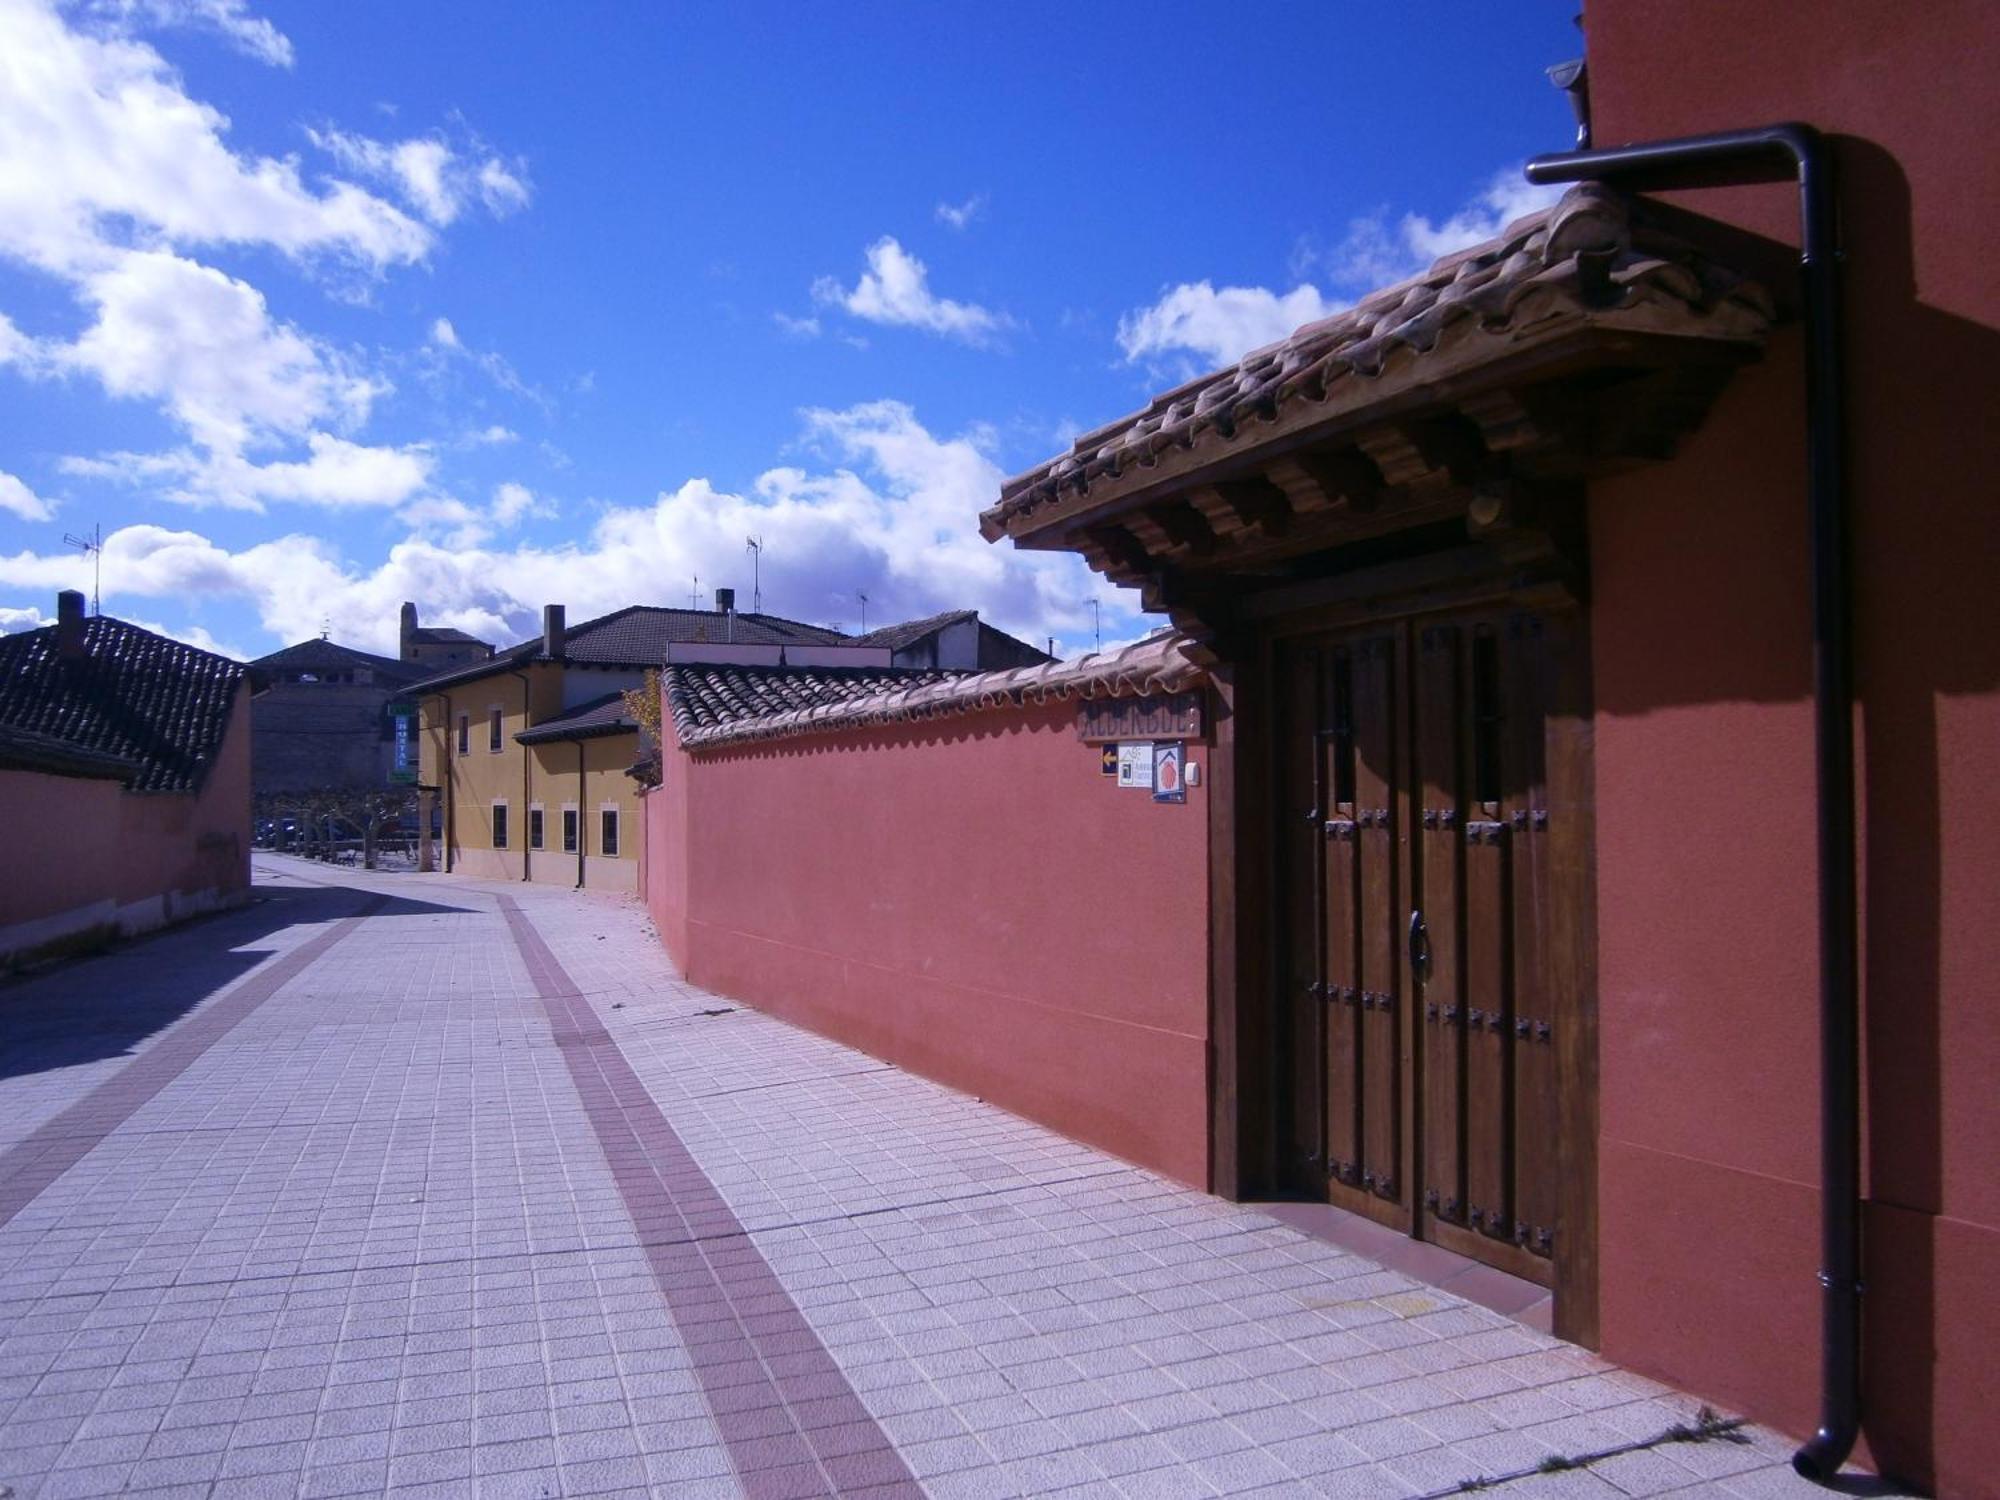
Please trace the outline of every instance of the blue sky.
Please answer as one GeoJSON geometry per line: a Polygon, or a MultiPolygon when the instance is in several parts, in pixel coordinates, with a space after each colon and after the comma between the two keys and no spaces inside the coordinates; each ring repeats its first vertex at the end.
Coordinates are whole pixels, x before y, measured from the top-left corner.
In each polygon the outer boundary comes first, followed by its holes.
{"type": "Polygon", "coordinates": [[[1569,140],[1569,110],[1541,70],[1581,50],[1570,3],[1267,6],[1250,15],[1197,6],[284,4],[220,0],[0,0],[0,627],[32,627],[91,569],[61,538],[103,525],[105,611],[241,655],[317,634],[391,650],[399,601],[495,640],[529,634],[544,601],[587,615],[750,583],[746,535],[765,538],[765,608],[816,623],[873,624],[963,605],[1026,637],[1088,650],[1095,597],[1109,642],[1152,624],[1076,561],[985,545],[975,522],[1002,480],[1163,389],[1385,284],[1536,205],[1518,163],[1569,140]]]}

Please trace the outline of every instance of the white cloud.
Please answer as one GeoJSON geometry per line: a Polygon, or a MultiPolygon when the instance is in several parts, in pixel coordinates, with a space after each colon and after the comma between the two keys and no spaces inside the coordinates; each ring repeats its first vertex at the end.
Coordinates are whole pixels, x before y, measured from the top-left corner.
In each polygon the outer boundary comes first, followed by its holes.
{"type": "Polygon", "coordinates": [[[529,488],[516,482],[508,481],[496,486],[490,512],[495,524],[503,528],[511,528],[527,517],[550,518],[556,514],[553,504],[537,497],[529,488]]]}
{"type": "Polygon", "coordinates": [[[45,347],[46,357],[58,367],[88,371],[113,395],[157,400],[203,447],[233,453],[264,436],[301,434],[323,418],[350,424],[363,420],[383,385],[352,372],[341,358],[288,324],[273,322],[262,295],[249,284],[166,251],[108,251],[105,266],[83,277],[78,295],[97,310],[97,319],[73,344],[45,347]]]}
{"type": "MultiPolygon", "coordinates": [[[[86,374],[112,396],[155,404],[186,433],[187,444],[161,453],[70,458],[70,471],[156,485],[165,499],[256,509],[267,501],[343,506],[394,506],[423,492],[434,462],[424,446],[365,446],[350,437],[391,386],[359,358],[274,315],[260,289],[199,259],[202,246],[269,247],[310,270],[369,277],[428,257],[440,227],[472,200],[506,212],[529,196],[521,175],[463,131],[470,145],[435,134],[385,146],[356,136],[343,164],[361,175],[379,175],[415,206],[421,218],[347,180],[308,186],[296,159],[240,154],[228,144],[229,120],[186,92],[179,75],[133,31],[148,26],[203,26],[268,62],[290,65],[290,42],[238,0],[94,0],[65,16],[47,0],[0,0],[0,256],[49,275],[70,291],[88,319],[80,334],[31,339],[0,313],[0,362],[32,378],[86,374]]],[[[520,385],[503,359],[467,354],[510,390],[520,385]]]]}
{"type": "Polygon", "coordinates": [[[820,320],[814,316],[796,317],[780,311],[773,311],[772,318],[779,330],[788,336],[799,339],[809,339],[818,337],[822,331],[820,320]]]}
{"type": "MultiPolygon", "coordinates": [[[[1498,235],[1511,221],[1555,201],[1562,189],[1532,186],[1515,167],[1498,172],[1472,201],[1441,221],[1407,212],[1392,224],[1386,211],[1353,220],[1343,240],[1330,250],[1304,240],[1293,254],[1291,272],[1298,279],[1315,274],[1332,286],[1359,295],[1420,273],[1438,258],[1498,235]]],[[[1152,304],[1121,317],[1116,337],[1128,363],[1183,350],[1224,365],[1309,323],[1343,309],[1349,302],[1303,280],[1287,294],[1256,286],[1215,288],[1208,280],[1171,286],[1152,304]]]]}
{"type": "Polygon", "coordinates": [[[492,424],[481,430],[470,435],[469,442],[475,446],[496,446],[510,444],[518,441],[518,433],[501,424],[492,424]]]}
{"type": "Polygon", "coordinates": [[[54,511],[51,503],[37,495],[26,483],[10,473],[0,470],[0,510],[29,521],[46,521],[53,518],[54,511]]]}
{"type": "Polygon", "coordinates": [[[336,508],[386,508],[400,505],[426,492],[436,465],[433,455],[424,446],[366,446],[318,431],[305,438],[307,458],[257,464],[232,451],[201,451],[191,448],[151,454],[118,453],[63,460],[64,471],[150,489],[161,498],[193,506],[262,511],[269,500],[336,508]]]}
{"type": "Polygon", "coordinates": [[[186,95],[178,77],[149,45],[118,35],[92,35],[66,26],[54,9],[38,0],[12,0],[0,9],[0,224],[0,253],[70,280],[97,268],[107,249],[136,240],[162,240],[171,245],[262,244],[294,257],[331,256],[371,271],[422,259],[433,245],[430,231],[396,207],[349,183],[335,181],[319,192],[305,186],[296,160],[237,155],[224,140],[230,124],[220,112],[186,95]]]}
{"type": "Polygon", "coordinates": [[[1225,287],[1218,290],[1207,280],[1169,288],[1154,305],[1121,317],[1116,336],[1128,363],[1174,350],[1189,350],[1223,365],[1335,310],[1339,304],[1327,302],[1313,286],[1302,285],[1283,295],[1258,287],[1225,287]]]}
{"type": "Polygon", "coordinates": [[[480,166],[476,179],[482,201],[488,210],[498,218],[526,206],[532,197],[530,187],[516,169],[510,169],[497,158],[489,157],[480,166]]]}
{"type": "Polygon", "coordinates": [[[219,640],[204,627],[194,624],[170,626],[146,619],[128,619],[127,623],[207,652],[241,661],[250,660],[253,654],[238,646],[219,640]]]}
{"type": "Polygon", "coordinates": [[[846,289],[833,277],[822,278],[812,287],[815,301],[842,308],[854,316],[875,323],[916,328],[977,346],[990,345],[1012,322],[1006,316],[983,307],[936,296],[929,288],[927,267],[887,235],[866,250],[867,268],[853,289],[846,289]]]}
{"type": "Polygon", "coordinates": [[[439,133],[386,143],[363,135],[330,129],[307,131],[312,142],[348,170],[391,187],[426,220],[439,227],[451,224],[474,199],[496,217],[503,217],[527,206],[532,194],[523,177],[471,137],[456,146],[439,133]]]}
{"type": "Polygon", "coordinates": [[[1294,275],[1318,273],[1333,285],[1361,294],[1419,274],[1440,257],[1499,235],[1509,224],[1554,202],[1565,190],[1561,185],[1541,186],[1529,183],[1517,166],[1498,171],[1471,201],[1439,221],[1410,211],[1392,220],[1386,209],[1350,221],[1346,235],[1337,245],[1324,249],[1308,239],[1293,254],[1294,275]]]}
{"type": "Polygon", "coordinates": [[[974,220],[983,217],[989,200],[986,193],[978,193],[958,204],[939,202],[935,208],[935,219],[953,229],[961,231],[967,228],[974,220]]]}
{"type": "MultiPolygon", "coordinates": [[[[746,534],[765,538],[762,581],[767,609],[807,621],[858,623],[857,592],[866,590],[873,623],[972,606],[993,623],[1038,643],[1049,634],[1088,647],[1093,596],[1103,604],[1107,637],[1132,633],[1132,599],[1091,576],[1077,557],[989,546],[977,534],[976,518],[1003,480],[986,428],[939,438],[903,403],[883,401],[803,413],[805,450],[815,463],[769,469],[741,494],[692,478],[647,504],[605,509],[588,532],[557,543],[491,544],[504,515],[547,503],[501,487],[487,512],[448,497],[424,496],[403,511],[418,527],[373,570],[354,569],[322,540],[296,534],[235,551],[196,533],[146,525],[121,528],[106,538],[103,573],[107,598],[231,599],[246,602],[278,640],[303,639],[331,619],[335,638],[374,650],[393,647],[397,608],[403,599],[421,600],[426,618],[502,642],[531,633],[544,603],[561,601],[578,621],[631,604],[684,602],[688,578],[747,586],[746,534]]],[[[0,559],[0,587],[39,592],[88,585],[88,566],[72,555],[25,552],[0,559]]]]}
{"type": "Polygon", "coordinates": [[[440,373],[444,362],[459,359],[479,370],[498,388],[534,404],[546,413],[551,409],[547,397],[524,381],[510,363],[497,352],[476,350],[466,344],[450,320],[441,316],[434,319],[426,342],[437,358],[429,373],[434,377],[440,373]]]}
{"type": "Polygon", "coordinates": [[[40,628],[54,622],[51,618],[45,617],[38,607],[16,607],[0,606],[0,635],[11,634],[40,628]]]}
{"type": "Polygon", "coordinates": [[[188,27],[215,31],[242,52],[269,65],[290,68],[295,60],[291,43],[270,21],[249,14],[244,0],[89,0],[85,13],[112,26],[133,29],[144,27],[188,27]]]}

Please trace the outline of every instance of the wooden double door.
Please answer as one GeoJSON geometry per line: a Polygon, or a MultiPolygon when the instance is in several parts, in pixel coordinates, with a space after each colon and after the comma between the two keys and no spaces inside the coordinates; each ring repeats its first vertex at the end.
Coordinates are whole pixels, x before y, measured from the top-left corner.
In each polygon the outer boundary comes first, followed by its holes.
{"type": "Polygon", "coordinates": [[[1575,860],[1570,859],[1579,779],[1561,728],[1578,622],[1573,614],[1498,606],[1289,638],[1278,645],[1282,1006],[1284,1152],[1295,1188],[1535,1280],[1550,1284],[1565,1207],[1563,1133],[1575,1112],[1565,1107],[1559,1058],[1579,979],[1575,860]]]}

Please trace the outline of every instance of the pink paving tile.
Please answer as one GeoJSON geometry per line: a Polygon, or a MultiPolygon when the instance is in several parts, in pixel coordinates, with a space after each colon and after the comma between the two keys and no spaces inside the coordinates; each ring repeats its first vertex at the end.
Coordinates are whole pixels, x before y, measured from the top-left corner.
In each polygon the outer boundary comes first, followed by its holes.
{"type": "Polygon", "coordinates": [[[637,1074],[515,900],[501,896],[500,908],[628,1212],[649,1248],[648,1258],[747,1493],[762,1500],[782,1500],[876,1486],[918,1492],[908,1470],[854,1393],[765,1259],[646,1091],[637,1074]],[[808,1443],[807,1434],[842,1433],[838,1451],[808,1443]]]}

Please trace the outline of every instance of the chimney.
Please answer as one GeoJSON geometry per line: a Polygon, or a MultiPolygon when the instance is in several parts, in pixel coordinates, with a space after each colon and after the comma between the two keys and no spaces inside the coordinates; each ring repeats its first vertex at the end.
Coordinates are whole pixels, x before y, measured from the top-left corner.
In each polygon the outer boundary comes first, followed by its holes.
{"type": "Polygon", "coordinates": [[[559,661],[564,660],[566,645],[565,606],[560,604],[548,604],[544,606],[542,655],[546,660],[559,661]]]}
{"type": "Polygon", "coordinates": [[[401,605],[400,620],[400,655],[402,660],[409,661],[414,660],[414,638],[418,628],[418,611],[415,603],[406,601],[401,605]]]}
{"type": "Polygon", "coordinates": [[[85,603],[84,595],[78,590],[63,590],[57,596],[56,644],[58,657],[70,660],[80,659],[83,654],[83,634],[85,603]]]}
{"type": "Polygon", "coordinates": [[[713,595],[716,607],[725,617],[725,641],[733,642],[734,636],[735,592],[733,588],[718,587],[713,595]]]}

